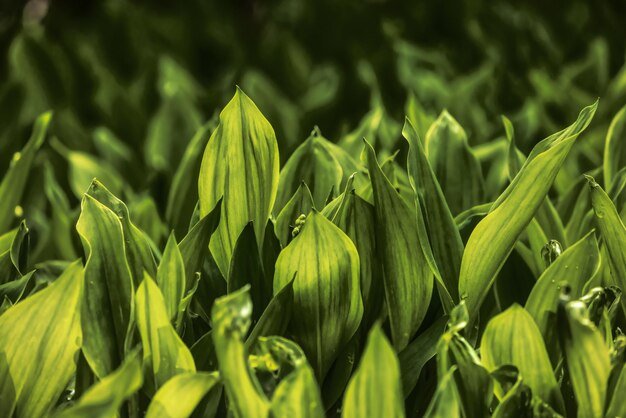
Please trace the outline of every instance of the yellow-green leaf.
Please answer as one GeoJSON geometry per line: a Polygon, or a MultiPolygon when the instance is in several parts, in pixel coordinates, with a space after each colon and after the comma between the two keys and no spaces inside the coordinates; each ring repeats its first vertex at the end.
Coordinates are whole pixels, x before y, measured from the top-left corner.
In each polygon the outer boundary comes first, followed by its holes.
{"type": "Polygon", "coordinates": [[[626,148],[624,145],[624,140],[626,136],[626,106],[623,106],[613,119],[609,127],[606,138],[604,151],[603,166],[604,183],[606,190],[610,190],[613,184],[614,179],[618,171],[626,165],[626,148]]]}
{"type": "Polygon", "coordinates": [[[228,277],[228,271],[231,257],[236,240],[247,223],[253,220],[258,247],[262,247],[266,224],[274,204],[277,192],[279,173],[279,155],[274,130],[250,98],[238,88],[235,95],[220,114],[220,124],[211,136],[204,153],[198,182],[200,207],[200,215],[205,216],[211,211],[219,200],[223,197],[221,220],[215,235],[211,238],[210,247],[218,266],[224,277],[228,277]]]}
{"type": "Polygon", "coordinates": [[[380,324],[375,324],[370,331],[364,353],[359,366],[348,385],[344,398],[342,418],[349,418],[370,417],[375,418],[400,418],[405,416],[399,364],[398,359],[391,345],[382,331],[380,324]]]}
{"type": "Polygon", "coordinates": [[[191,353],[180,338],[171,324],[162,294],[154,280],[146,274],[136,293],[136,320],[143,347],[144,362],[151,365],[155,388],[161,387],[167,380],[180,373],[196,371],[195,364],[191,353]]]}
{"type": "Polygon", "coordinates": [[[151,402],[146,413],[146,418],[185,418],[189,417],[205,395],[218,383],[219,379],[217,373],[196,372],[198,373],[185,373],[177,375],[166,382],[157,392],[151,402]]]}
{"type": "Polygon", "coordinates": [[[81,345],[80,308],[84,279],[82,264],[78,261],[73,263],[51,284],[45,289],[23,300],[10,308],[0,316],[0,361],[6,365],[0,367],[3,372],[0,376],[0,410],[2,415],[10,417],[15,407],[16,417],[35,418],[46,416],[53,407],[76,369],[75,357],[81,345]]]}
{"type": "Polygon", "coordinates": [[[164,299],[168,316],[172,320],[177,316],[179,305],[184,295],[186,288],[186,283],[185,268],[182,256],[175,238],[172,233],[167,242],[164,252],[157,270],[156,281],[160,288],[164,299]]]}
{"type": "Polygon", "coordinates": [[[495,278],[514,246],[519,236],[530,222],[545,198],[559,170],[578,136],[590,123],[597,107],[597,102],[581,111],[576,122],[567,128],[543,140],[534,147],[528,158],[512,182],[496,201],[487,216],[476,226],[467,242],[461,265],[459,284],[459,293],[466,301],[472,322],[476,319],[480,306],[495,278]]]}
{"type": "Polygon", "coordinates": [[[301,231],[296,237],[280,254],[276,263],[274,282],[274,294],[276,294],[296,276],[293,285],[294,301],[290,329],[296,342],[301,346],[309,358],[319,380],[322,380],[340,350],[355,333],[361,320],[363,309],[360,291],[359,258],[356,248],[348,236],[320,213],[313,211],[307,218],[301,231]]]}

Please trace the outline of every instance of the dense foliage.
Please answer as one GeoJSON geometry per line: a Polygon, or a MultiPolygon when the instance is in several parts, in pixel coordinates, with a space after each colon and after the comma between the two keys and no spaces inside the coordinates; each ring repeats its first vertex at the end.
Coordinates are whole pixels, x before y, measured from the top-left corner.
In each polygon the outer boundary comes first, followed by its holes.
{"type": "MultiPolygon", "coordinates": [[[[569,38],[548,36],[578,19],[593,29],[600,23],[583,2],[572,2],[571,17],[549,26],[531,3],[516,12],[501,2],[470,2],[450,18],[468,23],[460,32],[473,35],[454,47],[415,46],[403,22],[422,19],[409,6],[375,6],[386,13],[366,15],[377,31],[359,31],[343,44],[356,46],[322,64],[305,2],[271,2],[249,13],[257,38],[234,31],[233,19],[248,12],[191,1],[167,19],[168,5],[154,7],[110,1],[66,12],[51,3],[48,17],[40,1],[32,0],[23,12],[24,27],[16,30],[10,17],[0,29],[14,32],[6,44],[6,81],[0,89],[0,411],[0,417],[318,417],[626,417],[626,336],[626,314],[626,119],[626,70],[611,18],[582,56],[568,50],[569,38]],[[501,29],[510,34],[522,27],[535,35],[520,40],[518,54],[512,57],[507,42],[486,36],[501,29]],[[193,54],[218,50],[212,70],[201,74],[193,54]],[[482,46],[486,55],[475,63],[463,64],[463,56],[482,46]],[[379,55],[358,46],[383,43],[388,48],[379,55]],[[86,18],[66,27],[74,12],[86,18]],[[300,23],[303,29],[299,36],[287,29],[300,23]],[[216,26],[190,25],[204,18],[216,26]]],[[[333,44],[332,31],[318,35],[323,46],[333,44]]],[[[343,13],[330,14],[338,25],[348,20],[343,13]]],[[[319,8],[341,9],[322,1],[319,8]]]]}

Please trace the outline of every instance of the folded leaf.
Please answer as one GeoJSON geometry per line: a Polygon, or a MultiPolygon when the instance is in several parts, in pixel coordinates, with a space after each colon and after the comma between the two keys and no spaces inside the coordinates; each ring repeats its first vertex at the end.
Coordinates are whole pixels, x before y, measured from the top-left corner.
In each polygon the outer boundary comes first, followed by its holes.
{"type": "Polygon", "coordinates": [[[141,388],[143,381],[143,377],[141,367],[141,358],[137,350],[128,355],[123,363],[118,369],[95,384],[80,398],[76,404],[69,408],[60,412],[55,418],[82,418],[86,417],[95,418],[108,418],[117,415],[124,401],[131,396],[141,388]]]}
{"type": "Polygon", "coordinates": [[[86,282],[81,314],[81,324],[84,338],[83,351],[87,362],[97,377],[102,378],[110,373],[121,364],[124,354],[125,343],[132,319],[134,293],[131,272],[126,258],[124,237],[120,220],[115,213],[86,193],[81,203],[81,213],[76,228],[81,237],[87,258],[85,266],[85,278],[86,282]]]}
{"type": "Polygon", "coordinates": [[[157,392],[151,402],[146,413],[146,418],[188,418],[205,395],[217,384],[219,379],[217,373],[196,372],[198,373],[185,373],[177,375],[166,382],[157,392]]]}
{"type": "Polygon", "coordinates": [[[377,246],[384,270],[384,290],[391,328],[392,341],[396,350],[401,350],[405,347],[419,327],[425,315],[432,295],[433,277],[423,252],[418,232],[416,216],[392,186],[377,163],[373,148],[366,143],[367,160],[374,196],[377,246]]]}
{"type": "Polygon", "coordinates": [[[349,383],[344,397],[342,417],[347,418],[369,417],[378,418],[396,418],[405,416],[400,375],[399,361],[391,345],[385,336],[379,324],[375,324],[370,331],[365,349],[360,364],[349,383]]]}
{"type": "Polygon", "coordinates": [[[182,300],[186,289],[186,279],[183,259],[174,235],[172,233],[167,242],[164,252],[157,270],[156,281],[163,295],[168,316],[171,320],[176,318],[181,300],[182,300]]]}
{"type": "Polygon", "coordinates": [[[576,122],[567,128],[543,140],[535,146],[519,172],[509,186],[496,201],[487,216],[476,226],[467,242],[461,265],[459,284],[459,295],[466,300],[472,323],[476,318],[480,306],[495,278],[514,246],[519,236],[529,223],[544,200],[559,170],[578,136],[589,124],[597,107],[597,102],[582,110],[576,122]]]}
{"type": "Polygon", "coordinates": [[[17,417],[34,418],[47,416],[56,403],[66,385],[76,370],[75,357],[81,345],[80,308],[84,279],[82,266],[78,261],[71,264],[62,275],[45,289],[11,307],[0,316],[0,368],[3,372],[0,376],[0,410],[4,416],[11,417],[14,410],[17,417]]]}
{"type": "Polygon", "coordinates": [[[229,265],[236,239],[249,221],[253,221],[258,247],[262,247],[266,223],[269,218],[277,193],[279,170],[279,156],[274,130],[252,101],[237,87],[236,94],[220,114],[220,124],[211,136],[203,156],[198,184],[199,189],[200,215],[205,216],[213,209],[218,201],[223,197],[221,220],[215,235],[211,238],[210,247],[218,266],[224,277],[228,277],[229,265]]]}
{"type": "Polygon", "coordinates": [[[322,380],[342,346],[347,343],[356,331],[362,318],[363,308],[360,291],[359,258],[356,248],[348,236],[317,211],[313,211],[307,218],[301,231],[296,237],[280,254],[276,263],[274,282],[274,294],[276,294],[296,276],[293,285],[293,309],[289,328],[295,340],[303,349],[310,360],[319,381],[322,380]]]}

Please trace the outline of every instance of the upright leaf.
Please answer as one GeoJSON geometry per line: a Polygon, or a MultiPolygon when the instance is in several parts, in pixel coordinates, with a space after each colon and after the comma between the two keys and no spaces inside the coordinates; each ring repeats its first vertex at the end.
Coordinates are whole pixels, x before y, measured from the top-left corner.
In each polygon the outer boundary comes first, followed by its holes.
{"type": "Polygon", "coordinates": [[[85,269],[85,292],[81,315],[81,324],[84,337],[83,352],[89,365],[96,375],[101,378],[109,374],[120,365],[123,358],[126,338],[132,318],[134,293],[131,272],[125,255],[125,242],[121,222],[114,212],[87,194],[83,198],[81,206],[81,214],[76,227],[81,237],[87,258],[85,269]]]}
{"type": "Polygon", "coordinates": [[[270,215],[277,193],[279,170],[279,156],[274,130],[252,101],[238,87],[235,95],[220,114],[220,124],[211,136],[204,153],[198,182],[200,205],[200,215],[205,216],[213,209],[218,201],[223,197],[221,220],[215,235],[211,238],[210,247],[220,271],[227,277],[231,257],[236,240],[247,223],[253,220],[258,247],[262,247],[266,223],[270,215]]]}
{"type": "Polygon", "coordinates": [[[419,238],[416,216],[387,179],[378,164],[372,147],[366,143],[367,161],[374,195],[377,242],[377,246],[381,256],[384,273],[384,290],[391,328],[392,341],[396,350],[401,350],[405,347],[419,327],[425,315],[432,295],[433,277],[423,252],[419,238]]]}
{"type": "Polygon", "coordinates": [[[293,285],[293,293],[294,301],[290,329],[296,342],[301,345],[310,360],[319,381],[322,380],[342,346],[347,343],[356,331],[361,320],[363,309],[360,291],[359,258],[356,248],[348,236],[317,211],[313,211],[307,218],[301,231],[296,237],[280,254],[276,263],[274,282],[274,294],[276,294],[296,276],[293,285]]]}
{"type": "Polygon", "coordinates": [[[15,217],[14,215],[16,206],[20,203],[26,182],[32,165],[37,152],[44,142],[48,126],[52,117],[52,112],[46,112],[38,117],[35,123],[31,137],[20,153],[14,154],[8,170],[4,175],[0,184],[0,234],[6,232],[10,227],[15,217]]]}
{"type": "Polygon", "coordinates": [[[604,183],[606,190],[610,190],[617,172],[626,165],[626,148],[623,143],[626,139],[626,106],[623,106],[613,119],[610,125],[606,136],[603,163],[603,167],[604,183]]]}
{"type": "Polygon", "coordinates": [[[370,331],[366,347],[359,366],[348,385],[344,398],[342,417],[347,418],[369,417],[376,418],[399,418],[405,416],[400,374],[399,361],[391,345],[385,336],[379,324],[375,324],[370,331]]]}
{"type": "Polygon", "coordinates": [[[0,368],[4,372],[0,376],[0,410],[4,416],[10,417],[14,410],[17,417],[34,418],[47,416],[56,403],[66,385],[76,370],[75,357],[81,345],[80,308],[84,279],[82,265],[78,261],[71,264],[60,277],[46,288],[10,308],[0,316],[0,364],[0,368]]]}
{"type": "Polygon", "coordinates": [[[450,209],[453,214],[458,214],[463,211],[482,202],[483,196],[483,180],[480,165],[468,143],[466,133],[461,126],[445,109],[430,127],[425,137],[425,151],[429,161],[448,203],[450,209]]]}
{"type": "Polygon", "coordinates": [[[186,283],[185,268],[182,256],[175,238],[172,233],[167,242],[164,252],[157,270],[156,281],[160,288],[164,299],[168,316],[170,320],[175,318],[178,312],[178,308],[186,289],[186,283]]]}
{"type": "Polygon", "coordinates": [[[467,242],[461,265],[459,284],[459,294],[466,300],[472,321],[475,320],[480,306],[495,278],[514,246],[519,236],[530,222],[547,194],[559,170],[578,136],[589,124],[597,107],[597,102],[582,110],[576,122],[567,128],[543,140],[535,146],[519,172],[509,186],[496,201],[487,216],[476,226],[467,242]]]}
{"type": "Polygon", "coordinates": [[[217,373],[196,372],[198,373],[185,373],[176,375],[165,383],[157,392],[151,402],[146,413],[146,418],[188,418],[202,399],[219,381],[217,373]]]}
{"type": "Polygon", "coordinates": [[[194,360],[189,350],[182,341],[171,324],[163,297],[158,287],[151,277],[146,274],[137,291],[136,298],[136,317],[137,325],[142,342],[144,362],[151,365],[151,369],[154,379],[154,387],[159,388],[168,380],[177,374],[196,371],[194,360]]]}

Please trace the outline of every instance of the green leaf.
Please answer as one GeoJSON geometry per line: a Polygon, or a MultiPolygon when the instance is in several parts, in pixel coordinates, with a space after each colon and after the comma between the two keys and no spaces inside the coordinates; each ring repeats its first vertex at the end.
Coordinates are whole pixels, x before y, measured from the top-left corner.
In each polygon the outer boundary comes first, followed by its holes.
{"type": "Polygon", "coordinates": [[[213,329],[212,336],[219,365],[220,375],[223,381],[230,406],[236,418],[266,418],[269,410],[269,401],[262,391],[256,377],[252,374],[247,362],[247,354],[242,341],[249,329],[252,310],[251,302],[248,293],[248,286],[216,300],[212,309],[212,315],[213,329]]]}
{"type": "Polygon", "coordinates": [[[562,301],[559,306],[558,317],[558,325],[560,342],[565,354],[567,367],[578,407],[578,417],[593,418],[603,416],[606,394],[606,388],[610,370],[610,363],[609,350],[604,341],[602,335],[588,318],[585,303],[578,301],[566,302],[562,301]]]}
{"type": "Polygon", "coordinates": [[[31,167],[37,152],[44,142],[49,123],[52,117],[52,112],[46,112],[36,119],[32,134],[28,142],[20,152],[14,154],[8,170],[4,175],[0,184],[0,234],[8,231],[15,218],[15,209],[19,204],[21,200],[31,167]]]}
{"type": "Polygon", "coordinates": [[[253,348],[256,342],[261,336],[281,335],[285,332],[289,323],[293,304],[293,282],[285,286],[272,298],[253,328],[245,343],[247,349],[253,348]]]}
{"type": "Polygon", "coordinates": [[[392,186],[377,163],[373,148],[366,142],[367,159],[375,202],[376,240],[384,271],[384,290],[391,328],[392,341],[396,350],[403,350],[419,327],[425,315],[432,295],[433,281],[432,274],[423,252],[418,232],[416,216],[392,186]]]}
{"type": "Polygon", "coordinates": [[[454,374],[458,371],[455,365],[439,380],[438,387],[424,416],[426,418],[461,418],[461,403],[454,380],[454,374]]]}
{"type": "Polygon", "coordinates": [[[555,360],[560,351],[558,347],[557,338],[556,316],[561,290],[564,286],[569,286],[571,294],[574,298],[582,296],[584,286],[597,271],[600,265],[600,255],[594,231],[592,231],[561,254],[541,275],[534,286],[526,302],[525,308],[535,321],[542,335],[551,358],[555,360]]]}
{"type": "MultiPolygon", "coordinates": [[[[621,289],[626,289],[626,229],[612,201],[604,191],[591,177],[587,177],[591,191],[591,200],[596,223],[604,239],[610,262],[611,278],[612,282],[621,289]]],[[[622,307],[626,312],[626,300],[622,299],[622,307]]]]}
{"type": "Polygon", "coordinates": [[[589,124],[597,107],[597,102],[582,110],[576,122],[569,127],[543,140],[535,146],[519,172],[509,186],[500,196],[492,207],[488,215],[476,226],[467,242],[461,265],[459,284],[459,295],[466,300],[473,323],[477,316],[479,308],[494,280],[520,235],[532,219],[535,213],[544,200],[560,168],[578,136],[589,124]]]}
{"type": "Polygon", "coordinates": [[[126,339],[132,319],[134,293],[131,272],[126,258],[124,237],[120,220],[115,213],[87,193],[82,199],[81,212],[76,228],[82,240],[87,260],[85,267],[86,282],[81,314],[81,323],[84,339],[82,349],[89,366],[100,379],[109,374],[120,365],[123,358],[126,339]]]}
{"type": "Polygon", "coordinates": [[[211,136],[204,153],[198,182],[201,216],[206,216],[215,206],[218,201],[223,197],[221,220],[215,235],[211,238],[210,247],[218,266],[224,277],[228,277],[228,271],[233,250],[236,240],[247,223],[253,220],[258,248],[262,247],[266,223],[269,218],[277,193],[279,170],[279,156],[274,130],[252,101],[238,87],[235,95],[220,114],[220,124],[211,136]]]}
{"type": "Polygon", "coordinates": [[[607,409],[606,415],[604,416],[608,418],[621,417],[626,415],[626,403],[623,398],[623,394],[626,390],[626,368],[622,367],[619,376],[614,388],[613,395],[607,409]]]}
{"type": "Polygon", "coordinates": [[[450,210],[453,214],[457,214],[483,201],[483,180],[479,162],[469,146],[466,134],[461,126],[445,109],[430,127],[425,138],[425,152],[435,175],[447,200],[450,210]]]}
{"type": "Polygon", "coordinates": [[[157,392],[151,402],[146,413],[146,418],[185,418],[189,417],[205,395],[216,385],[219,379],[217,373],[196,372],[198,373],[185,373],[177,375],[166,382],[157,392]]]}
{"type": "Polygon", "coordinates": [[[76,404],[69,408],[60,412],[55,418],[82,418],[86,417],[95,418],[107,418],[116,416],[124,401],[129,398],[142,387],[143,377],[141,367],[141,359],[138,349],[129,354],[119,368],[94,385],[80,398],[76,404]]]}
{"type": "Polygon", "coordinates": [[[146,274],[143,281],[138,287],[136,295],[136,320],[144,351],[143,350],[144,363],[151,365],[151,369],[154,379],[154,387],[159,388],[168,380],[177,374],[196,371],[195,364],[191,353],[177,334],[170,322],[164,299],[157,285],[150,276],[146,274]]]}
{"type": "Polygon", "coordinates": [[[357,170],[357,164],[346,151],[324,138],[318,128],[315,128],[309,137],[293,152],[280,172],[279,188],[274,209],[275,215],[280,212],[303,182],[311,186],[314,207],[322,208],[331,194],[337,194],[345,185],[349,176],[357,170]]]}
{"type": "Polygon", "coordinates": [[[416,205],[423,205],[423,211],[425,223],[436,267],[441,276],[442,283],[438,282],[438,286],[444,286],[445,290],[451,297],[453,303],[458,303],[458,280],[463,250],[463,244],[457,227],[443,192],[426,156],[422,143],[410,121],[406,119],[403,134],[410,146],[408,161],[409,177],[416,192],[417,200],[416,205]]]}
{"type": "Polygon", "coordinates": [[[607,133],[605,143],[603,163],[603,167],[604,183],[606,190],[610,190],[613,184],[614,179],[617,173],[626,163],[626,148],[623,143],[626,132],[626,106],[623,106],[612,120],[607,133]]]}
{"type": "Polygon", "coordinates": [[[426,363],[436,355],[439,341],[445,329],[448,317],[444,316],[435,321],[432,325],[419,335],[402,351],[398,354],[402,379],[403,391],[405,398],[412,392],[416,385],[420,376],[422,370],[426,363]]]}
{"type": "Polygon", "coordinates": [[[51,163],[45,164],[44,191],[50,203],[52,212],[51,227],[52,229],[51,234],[55,248],[58,253],[63,259],[70,260],[77,258],[77,254],[74,245],[72,233],[74,226],[75,213],[71,208],[69,201],[64,191],[57,182],[51,163]]]}
{"type": "Polygon", "coordinates": [[[199,174],[202,155],[203,151],[206,147],[211,133],[217,125],[217,118],[213,117],[212,119],[200,127],[189,143],[172,179],[171,185],[169,191],[165,212],[165,218],[168,223],[176,232],[177,236],[183,236],[198,199],[198,191],[195,182],[199,174]]]}
{"type": "Polygon", "coordinates": [[[342,417],[347,418],[369,417],[378,418],[396,418],[405,416],[400,375],[399,361],[391,345],[385,336],[379,324],[375,324],[370,331],[365,349],[360,364],[349,383],[344,397],[342,417]]]}
{"type": "Polygon", "coordinates": [[[156,281],[163,295],[168,316],[171,320],[176,318],[179,306],[183,298],[186,288],[186,283],[185,268],[182,256],[175,238],[172,233],[167,242],[164,252],[157,270],[156,281]]]}
{"type": "MultiPolygon", "coordinates": [[[[564,403],[540,331],[534,321],[532,316],[519,305],[515,304],[500,314],[493,317],[489,321],[482,337],[480,349],[482,361],[486,368],[492,371],[506,364],[514,364],[518,369],[525,382],[535,394],[551,405],[558,412],[564,413],[564,403]]],[[[499,393],[501,399],[505,393],[499,393]]]]}
{"type": "Polygon", "coordinates": [[[84,279],[82,265],[78,261],[71,264],[60,277],[46,288],[11,307],[0,316],[0,360],[7,365],[0,365],[0,369],[4,369],[0,377],[0,410],[4,416],[11,416],[14,409],[17,417],[37,417],[46,416],[54,406],[66,385],[76,370],[75,357],[81,346],[80,308],[84,279]]]}
{"type": "Polygon", "coordinates": [[[0,284],[6,283],[23,276],[23,271],[25,270],[29,246],[29,231],[25,221],[22,221],[17,229],[6,238],[11,238],[10,246],[4,253],[0,253],[0,271],[3,277],[0,277],[0,284]]]}
{"type": "Polygon", "coordinates": [[[296,237],[280,254],[276,263],[274,282],[274,294],[276,294],[296,276],[293,285],[294,299],[290,329],[295,341],[302,347],[310,360],[319,381],[322,380],[342,346],[347,343],[357,330],[363,314],[363,308],[360,291],[359,258],[356,248],[348,236],[321,214],[313,210],[307,218],[301,231],[296,237]]]}

